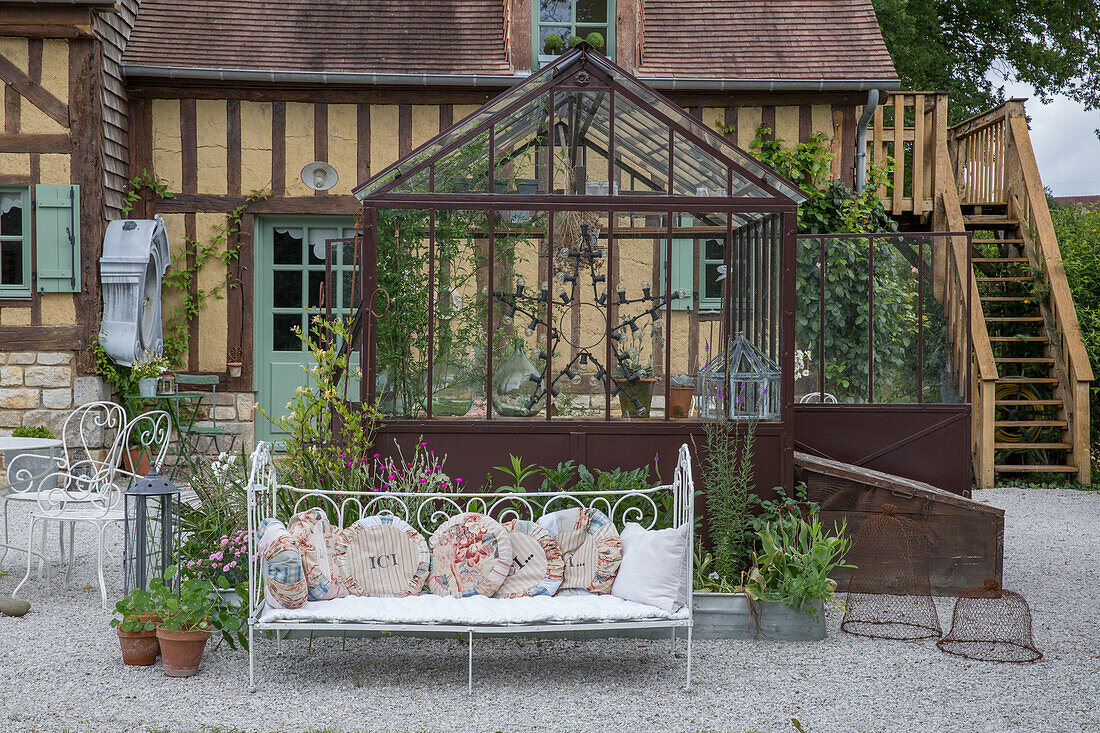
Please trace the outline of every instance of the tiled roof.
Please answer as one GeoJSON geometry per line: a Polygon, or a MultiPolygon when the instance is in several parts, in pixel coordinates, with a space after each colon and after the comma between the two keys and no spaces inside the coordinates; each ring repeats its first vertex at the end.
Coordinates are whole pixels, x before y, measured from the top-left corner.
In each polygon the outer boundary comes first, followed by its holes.
{"type": "Polygon", "coordinates": [[[840,80],[863,79],[892,80],[898,77],[884,43],[871,0],[643,0],[643,27],[639,76],[744,79],[821,79],[840,80]]]}
{"type": "Polygon", "coordinates": [[[435,74],[511,74],[504,43],[504,2],[498,0],[237,0],[144,0],[124,56],[124,64],[232,69],[331,72],[435,74]]]}

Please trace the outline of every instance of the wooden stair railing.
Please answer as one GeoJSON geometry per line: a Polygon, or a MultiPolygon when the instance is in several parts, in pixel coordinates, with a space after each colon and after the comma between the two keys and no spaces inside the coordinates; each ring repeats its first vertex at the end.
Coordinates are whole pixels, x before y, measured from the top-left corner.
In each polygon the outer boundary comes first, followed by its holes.
{"type": "MultiPolygon", "coordinates": [[[[975,482],[979,488],[990,488],[994,485],[995,441],[995,405],[996,385],[999,375],[976,283],[971,276],[967,254],[967,238],[953,236],[943,249],[944,258],[953,264],[951,271],[958,274],[959,280],[970,284],[968,288],[959,281],[952,287],[944,287],[942,301],[948,314],[967,306],[963,294],[969,292],[970,307],[970,339],[974,345],[971,353],[972,451],[975,482]]],[[[950,160],[946,142],[942,140],[937,153],[937,166],[941,171],[937,178],[938,185],[936,207],[933,213],[933,228],[942,231],[965,231],[965,225],[954,176],[948,175],[950,160]]],[[[960,324],[949,323],[955,348],[965,348],[967,341],[965,332],[960,332],[960,324]]]]}
{"type": "MultiPolygon", "coordinates": [[[[1040,299],[1037,318],[993,318],[997,321],[1039,321],[1045,326],[1049,349],[1052,378],[1029,380],[1054,384],[1056,400],[1031,400],[1036,404],[1057,402],[1062,413],[1057,420],[1033,421],[1028,424],[1064,426],[1065,442],[1034,443],[1032,447],[1066,448],[1068,467],[1035,465],[1034,470],[1075,470],[1078,482],[1090,482],[1088,389],[1093,375],[1083,342],[1026,123],[1023,100],[1013,99],[949,129],[947,151],[940,150],[937,161],[953,167],[954,177],[938,179],[943,220],[935,225],[949,229],[998,227],[1017,239],[993,239],[1002,246],[1011,241],[1025,256],[1005,254],[982,263],[1017,263],[1029,266],[1036,275],[1025,278],[1050,295],[1040,299]],[[963,206],[974,213],[963,214],[963,206]]],[[[996,471],[1028,472],[1028,465],[995,465],[995,451],[999,446],[994,439],[997,405],[1013,403],[996,401],[997,360],[984,327],[986,319],[979,306],[975,315],[984,323],[982,329],[972,325],[975,351],[974,418],[975,476],[980,487],[993,486],[996,471]]],[[[986,301],[1035,301],[1035,295],[1027,298],[987,297],[986,301]]],[[[1021,277],[985,278],[990,281],[1018,281],[1021,277]]],[[[1003,363],[1039,360],[1000,357],[1003,363]]],[[[1005,381],[1023,382],[1028,380],[1005,377],[1005,381]]]]}
{"type": "MultiPolygon", "coordinates": [[[[889,192],[884,186],[878,192],[888,213],[897,216],[905,214],[922,215],[933,210],[937,193],[940,188],[939,176],[942,172],[938,163],[938,146],[946,137],[947,95],[939,92],[892,92],[885,95],[876,110],[868,130],[868,160],[877,164],[884,163],[888,156],[896,163],[892,175],[893,186],[889,192]]],[[[856,114],[863,113],[860,107],[856,114]]]]}
{"type": "Polygon", "coordinates": [[[1066,418],[1069,423],[1071,454],[1079,483],[1090,484],[1089,427],[1089,386],[1094,377],[1066,276],[1057,240],[1029,134],[1022,101],[1014,100],[1007,103],[1007,123],[1006,188],[1009,216],[1020,221],[1024,247],[1031,265],[1040,275],[1042,284],[1050,295],[1041,307],[1055,353],[1055,373],[1059,379],[1066,418]]]}

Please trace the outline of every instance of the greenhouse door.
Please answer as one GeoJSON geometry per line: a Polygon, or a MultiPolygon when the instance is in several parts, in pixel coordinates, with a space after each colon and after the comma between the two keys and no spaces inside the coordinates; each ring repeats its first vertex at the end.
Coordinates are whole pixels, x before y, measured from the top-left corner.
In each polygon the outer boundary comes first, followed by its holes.
{"type": "MultiPolygon", "coordinates": [[[[295,389],[306,384],[307,370],[314,363],[307,348],[294,331],[295,326],[308,333],[310,316],[322,313],[322,294],[335,292],[334,310],[346,318],[350,312],[351,288],[354,246],[350,243],[334,244],[332,286],[324,288],[325,272],[324,248],[326,239],[353,236],[354,232],[349,218],[299,217],[258,218],[255,249],[254,322],[255,387],[257,403],[268,415],[256,415],[256,438],[280,443],[284,435],[271,421],[285,414],[295,389]]],[[[352,388],[357,395],[358,386],[352,388]]]]}

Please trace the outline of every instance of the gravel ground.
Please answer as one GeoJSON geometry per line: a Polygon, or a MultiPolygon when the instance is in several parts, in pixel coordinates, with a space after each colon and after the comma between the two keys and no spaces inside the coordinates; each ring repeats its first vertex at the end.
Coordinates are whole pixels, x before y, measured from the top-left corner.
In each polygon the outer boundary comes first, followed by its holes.
{"type": "MultiPolygon", "coordinates": [[[[940,653],[932,642],[888,642],[841,634],[838,615],[830,617],[828,638],[821,642],[709,641],[694,644],[694,691],[682,693],[684,659],[670,656],[668,643],[618,640],[572,642],[480,640],[475,647],[475,692],[467,696],[465,647],[458,641],[413,639],[349,640],[345,649],[337,639],[288,642],[286,655],[275,657],[273,641],[258,642],[258,694],[247,694],[247,656],[224,647],[207,652],[199,677],[180,680],[165,678],[159,668],[124,668],[95,584],[94,547],[86,541],[71,590],[46,593],[42,582],[32,582],[25,595],[35,606],[25,619],[0,618],[0,731],[191,731],[224,729],[301,731],[476,730],[628,731],[637,730],[791,731],[792,716],[814,733],[834,731],[1100,731],[1100,629],[1096,609],[1100,600],[1100,494],[1048,489],[976,491],[976,499],[1006,509],[1005,586],[1022,592],[1031,604],[1036,644],[1046,657],[1032,666],[977,663],[940,653]]],[[[950,623],[951,599],[939,599],[944,631],[950,623]]],[[[0,578],[0,592],[12,590],[20,575],[0,578]]],[[[15,573],[22,556],[9,554],[3,569],[15,573]]],[[[117,572],[109,576],[117,595],[121,580],[117,572]]],[[[17,513],[13,526],[25,526],[17,513]]]]}

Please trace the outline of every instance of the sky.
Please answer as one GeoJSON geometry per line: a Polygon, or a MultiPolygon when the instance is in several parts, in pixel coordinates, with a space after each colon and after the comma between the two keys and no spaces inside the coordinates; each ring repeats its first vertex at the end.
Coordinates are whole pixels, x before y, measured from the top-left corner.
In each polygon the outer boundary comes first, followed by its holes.
{"type": "Polygon", "coordinates": [[[1083,106],[1063,96],[1054,96],[1050,104],[1044,105],[1029,85],[1017,82],[1003,82],[1007,97],[1029,98],[1025,108],[1031,120],[1031,138],[1043,184],[1053,191],[1055,196],[1086,195],[1100,195],[1100,141],[1094,132],[1100,125],[1100,110],[1086,112],[1083,106]]]}

